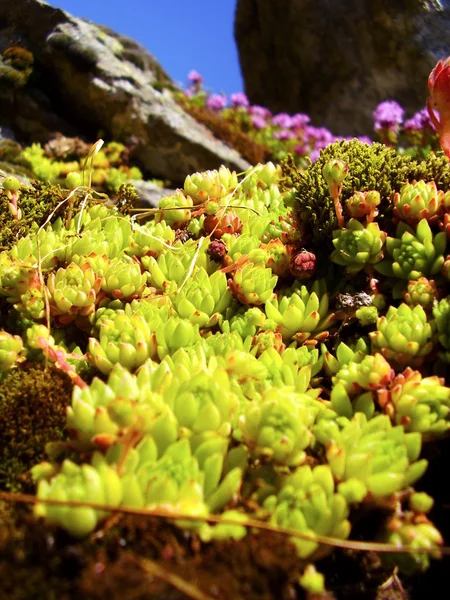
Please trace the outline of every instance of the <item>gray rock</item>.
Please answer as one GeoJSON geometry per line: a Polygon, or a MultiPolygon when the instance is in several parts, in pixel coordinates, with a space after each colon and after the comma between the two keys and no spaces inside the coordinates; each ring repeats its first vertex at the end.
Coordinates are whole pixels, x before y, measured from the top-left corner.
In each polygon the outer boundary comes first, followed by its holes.
{"type": "Polygon", "coordinates": [[[135,187],[140,199],[140,201],[134,205],[137,208],[157,208],[160,198],[174,194],[176,190],[162,187],[148,181],[140,181],[136,180],[132,182],[135,187]]]}
{"type": "Polygon", "coordinates": [[[179,183],[191,172],[215,168],[222,163],[240,171],[250,166],[237,152],[215,138],[210,131],[187,114],[174,102],[170,90],[176,89],[169,77],[151,55],[136,42],[85,20],[76,18],[39,0],[0,0],[0,51],[3,55],[0,65],[0,125],[11,129],[19,141],[47,141],[55,131],[68,136],[83,136],[91,142],[101,136],[135,146],[131,158],[149,175],[179,183]],[[17,47],[26,49],[33,64],[23,65],[23,50],[17,57],[17,47]],[[4,53],[13,44],[16,54],[12,57],[4,53]]]}
{"type": "Polygon", "coordinates": [[[246,91],[252,103],[266,106],[276,112],[305,112],[311,116],[315,124],[325,126],[340,135],[358,135],[371,133],[372,127],[372,113],[379,102],[388,99],[395,99],[406,108],[410,115],[424,106],[428,94],[427,77],[438,60],[450,54],[450,2],[446,0],[286,0],[236,0],[235,33],[246,91]]]}

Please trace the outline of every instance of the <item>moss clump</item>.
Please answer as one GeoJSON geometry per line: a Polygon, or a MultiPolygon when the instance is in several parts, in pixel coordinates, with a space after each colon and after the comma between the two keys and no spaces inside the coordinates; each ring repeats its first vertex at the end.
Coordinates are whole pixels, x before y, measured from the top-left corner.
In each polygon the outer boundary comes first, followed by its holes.
{"type": "Polygon", "coordinates": [[[212,131],[215,136],[227,144],[231,146],[252,164],[264,163],[271,159],[271,152],[268,147],[254,140],[237,126],[234,126],[226,122],[222,117],[206,107],[191,106],[180,98],[178,98],[184,110],[192,115],[198,121],[202,123],[212,131]]]}
{"type": "Polygon", "coordinates": [[[14,369],[7,373],[0,383],[0,421],[2,425],[2,442],[0,446],[0,488],[15,491],[26,489],[30,481],[26,472],[34,465],[45,458],[44,451],[46,442],[63,440],[65,433],[66,408],[71,403],[72,383],[69,377],[54,367],[49,367],[46,371],[43,365],[37,364],[14,369]]]}
{"type": "Polygon", "coordinates": [[[450,169],[447,158],[441,154],[436,155],[431,152],[425,161],[418,162],[406,155],[402,155],[380,143],[369,144],[356,140],[342,141],[331,144],[321,151],[319,159],[303,172],[299,171],[292,156],[282,161],[283,175],[281,187],[286,190],[296,187],[296,213],[304,243],[310,243],[317,248],[331,248],[332,231],[338,228],[334,205],[328,187],[321,172],[328,160],[339,159],[348,164],[348,173],[343,181],[340,199],[345,211],[345,200],[349,198],[357,191],[377,190],[381,195],[380,213],[378,219],[381,228],[388,227],[392,208],[391,204],[394,193],[399,191],[403,184],[414,179],[435,180],[438,188],[447,189],[450,185],[450,169]]]}
{"type": "MultiPolygon", "coordinates": [[[[9,200],[5,190],[0,190],[0,251],[9,250],[21,238],[26,236],[35,222],[40,227],[56,207],[60,203],[69,195],[60,186],[36,181],[32,187],[21,187],[20,194],[18,203],[23,217],[19,220],[15,220],[8,208],[9,200]]],[[[64,203],[54,214],[50,222],[52,222],[60,216],[65,219],[70,208],[69,203],[64,203]]],[[[75,197],[74,204],[77,205],[81,202],[81,198],[75,197]]]]}

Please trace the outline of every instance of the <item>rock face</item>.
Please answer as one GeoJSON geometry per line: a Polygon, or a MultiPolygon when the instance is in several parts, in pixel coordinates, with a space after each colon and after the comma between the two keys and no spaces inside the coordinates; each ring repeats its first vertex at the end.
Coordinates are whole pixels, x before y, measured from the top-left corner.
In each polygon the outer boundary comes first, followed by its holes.
{"type": "Polygon", "coordinates": [[[0,0],[0,127],[12,131],[16,139],[28,143],[35,141],[46,142],[54,132],[70,136],[83,136],[91,142],[101,137],[134,146],[131,159],[148,174],[180,184],[188,174],[196,171],[216,168],[222,163],[240,171],[250,166],[237,152],[215,138],[210,131],[187,114],[175,103],[168,88],[175,88],[170,79],[153,57],[137,43],[108,29],[74,17],[39,0],[0,0]]]}
{"type": "Polygon", "coordinates": [[[387,99],[394,99],[401,103],[410,114],[423,107],[427,97],[427,77],[438,60],[450,54],[450,2],[445,0],[279,0],[237,0],[235,23],[235,34],[245,85],[245,90],[252,103],[264,105],[276,112],[307,112],[316,125],[324,125],[339,135],[358,135],[370,133],[372,128],[372,113],[378,103],[387,99]]]}

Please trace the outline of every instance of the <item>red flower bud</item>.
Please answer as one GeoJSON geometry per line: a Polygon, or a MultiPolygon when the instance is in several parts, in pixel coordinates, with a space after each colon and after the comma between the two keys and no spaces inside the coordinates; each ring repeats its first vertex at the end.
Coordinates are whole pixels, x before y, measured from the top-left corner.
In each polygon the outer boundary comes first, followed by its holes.
{"type": "Polygon", "coordinates": [[[436,128],[440,135],[440,145],[447,157],[450,159],[450,56],[447,59],[439,61],[431,73],[428,80],[428,84],[430,95],[427,101],[427,107],[432,123],[436,128]],[[435,107],[439,113],[439,121],[434,111],[435,107]]]}

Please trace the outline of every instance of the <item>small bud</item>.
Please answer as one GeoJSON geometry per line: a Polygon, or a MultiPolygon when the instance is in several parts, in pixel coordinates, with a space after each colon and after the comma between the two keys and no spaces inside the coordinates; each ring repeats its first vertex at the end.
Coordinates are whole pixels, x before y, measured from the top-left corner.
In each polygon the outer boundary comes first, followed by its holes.
{"type": "Polygon", "coordinates": [[[72,190],[80,186],[82,182],[82,180],[81,175],[77,172],[69,172],[65,178],[65,182],[68,188],[68,189],[72,190]]]}
{"type": "Polygon", "coordinates": [[[5,190],[10,191],[15,191],[19,190],[20,186],[20,181],[16,178],[12,176],[8,176],[4,178],[3,182],[3,186],[5,190]]]}
{"type": "Polygon", "coordinates": [[[330,159],[325,165],[322,171],[323,176],[327,184],[330,188],[341,185],[345,178],[348,172],[348,164],[340,159],[330,159]]]}

